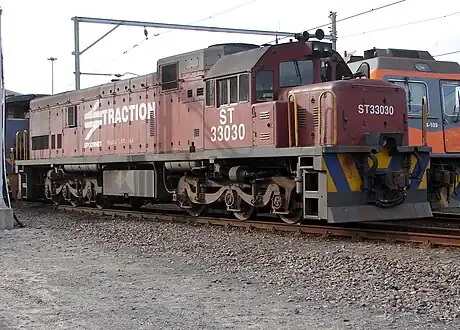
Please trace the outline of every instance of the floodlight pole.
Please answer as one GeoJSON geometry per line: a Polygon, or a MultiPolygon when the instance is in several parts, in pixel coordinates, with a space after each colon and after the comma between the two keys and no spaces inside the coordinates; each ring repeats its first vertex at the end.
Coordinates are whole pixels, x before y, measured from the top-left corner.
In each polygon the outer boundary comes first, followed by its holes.
{"type": "MultiPolygon", "coordinates": [[[[80,77],[82,74],[80,70],[80,56],[89,49],[95,45],[121,25],[126,26],[134,26],[146,28],[160,28],[178,30],[198,31],[252,35],[261,35],[281,37],[289,37],[294,36],[297,32],[286,32],[262,30],[239,29],[233,28],[227,28],[207,26],[172,24],[153,22],[122,20],[84,17],[78,17],[76,16],[71,19],[74,21],[74,51],[72,54],[75,58],[75,89],[80,89],[80,77]],[[91,44],[82,51],[80,51],[79,36],[79,23],[91,23],[98,24],[115,25],[114,27],[91,44]]],[[[330,36],[325,35],[323,39],[330,39],[330,36]]],[[[311,34],[309,38],[315,38],[315,34],[311,34]]]]}
{"type": "Polygon", "coordinates": [[[51,62],[51,93],[53,96],[54,92],[54,61],[58,60],[57,59],[56,57],[51,57],[46,60],[52,61],[51,62]]]}

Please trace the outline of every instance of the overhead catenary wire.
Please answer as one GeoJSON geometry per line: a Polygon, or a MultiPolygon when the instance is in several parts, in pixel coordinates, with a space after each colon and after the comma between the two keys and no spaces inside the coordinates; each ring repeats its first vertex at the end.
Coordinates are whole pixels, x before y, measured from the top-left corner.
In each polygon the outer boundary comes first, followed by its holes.
{"type": "MultiPolygon", "coordinates": [[[[191,25],[199,23],[227,13],[256,2],[257,0],[251,0],[251,1],[243,3],[225,10],[200,19],[190,23],[187,23],[191,25]]],[[[123,52],[120,56],[124,55],[144,42],[145,42],[149,40],[147,36],[146,37],[123,52]]],[[[176,31],[178,30],[171,30],[171,29],[163,32],[155,33],[153,36],[155,37],[176,31]]]]}
{"type": "Polygon", "coordinates": [[[412,25],[419,24],[436,20],[442,19],[456,15],[460,14],[460,10],[459,12],[456,12],[447,14],[440,16],[430,18],[416,21],[409,22],[397,25],[390,26],[373,30],[365,31],[353,34],[342,36],[341,39],[342,39],[355,36],[360,36],[366,34],[383,31],[392,29],[397,28],[404,27],[412,25]]]}
{"type": "MultiPolygon", "coordinates": [[[[394,2],[393,2],[379,7],[370,9],[344,18],[337,20],[336,23],[345,21],[354,18],[367,14],[395,5],[399,4],[408,0],[399,0],[394,2]]],[[[329,22],[322,25],[305,30],[308,31],[315,30],[320,28],[329,26],[331,22],[329,22]]],[[[274,40],[267,42],[271,43],[288,38],[289,37],[281,37],[274,40]]]]}
{"type": "Polygon", "coordinates": [[[460,50],[455,50],[457,51],[453,51],[439,54],[432,56],[435,57],[439,57],[455,54],[460,53],[460,50]]]}
{"type": "MultiPolygon", "coordinates": [[[[193,22],[187,24],[194,24],[211,19],[218,16],[222,15],[235,10],[251,4],[260,0],[252,0],[247,2],[246,2],[219,12],[210,15],[202,18],[193,22]]],[[[102,63],[94,70],[96,71],[100,70],[104,66],[120,58],[125,55],[129,52],[138,47],[143,43],[149,40],[148,37],[144,37],[143,39],[124,51],[120,54],[108,60],[104,60],[103,65],[102,63]]],[[[173,30],[167,30],[160,33],[154,34],[154,37],[175,31],[173,30]]],[[[66,90],[74,85],[74,82],[67,84],[63,89],[66,90]]]]}
{"type": "MultiPolygon", "coordinates": [[[[196,24],[216,17],[244,7],[259,1],[260,0],[251,0],[232,7],[216,13],[210,15],[191,22],[187,24],[191,25],[196,24]]],[[[150,40],[147,34],[144,38],[127,49],[120,54],[113,58],[108,61],[104,61],[104,63],[98,66],[95,72],[99,70],[104,66],[120,58],[141,45],[145,42],[150,40]]],[[[164,34],[173,32],[176,30],[168,30],[153,34],[153,37],[157,37],[164,34]]]]}

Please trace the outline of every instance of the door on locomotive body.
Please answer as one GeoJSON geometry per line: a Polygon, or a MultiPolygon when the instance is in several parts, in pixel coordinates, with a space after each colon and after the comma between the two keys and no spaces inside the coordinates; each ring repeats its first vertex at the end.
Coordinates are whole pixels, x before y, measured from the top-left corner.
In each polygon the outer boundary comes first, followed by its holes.
{"type": "Polygon", "coordinates": [[[456,153],[460,152],[460,81],[450,80],[441,80],[440,83],[442,110],[444,118],[443,122],[445,145],[445,153],[456,153]]]}
{"type": "Polygon", "coordinates": [[[254,119],[252,124],[253,138],[253,145],[257,147],[258,146],[271,145],[273,140],[273,136],[272,132],[274,124],[273,122],[274,118],[274,105],[273,101],[275,100],[274,87],[274,71],[269,69],[261,69],[256,71],[255,76],[255,85],[253,89],[255,96],[252,98],[254,102],[251,109],[252,115],[254,119]]]}
{"type": "Polygon", "coordinates": [[[406,92],[407,104],[407,110],[409,129],[409,145],[413,146],[422,145],[422,101],[426,96],[427,104],[427,143],[432,149],[432,153],[444,153],[443,115],[441,107],[441,100],[439,88],[439,79],[435,78],[418,76],[415,75],[411,76],[399,76],[395,75],[389,76],[384,76],[384,80],[404,88],[406,92]]]}

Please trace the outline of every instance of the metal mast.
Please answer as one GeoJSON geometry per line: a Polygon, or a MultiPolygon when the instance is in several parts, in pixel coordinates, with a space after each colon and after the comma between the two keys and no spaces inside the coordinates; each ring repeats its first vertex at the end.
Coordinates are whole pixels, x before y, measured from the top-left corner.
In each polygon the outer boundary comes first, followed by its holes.
{"type": "MultiPolygon", "coordinates": [[[[74,22],[74,51],[72,54],[75,58],[75,89],[80,89],[80,78],[82,74],[80,67],[80,56],[120,26],[130,26],[171,29],[178,30],[213,32],[237,34],[274,36],[279,37],[287,37],[294,36],[297,32],[285,32],[261,30],[242,29],[192,25],[172,24],[140,21],[122,20],[85,17],[76,17],[71,18],[74,22]],[[79,23],[91,23],[98,24],[115,25],[113,28],[99,38],[80,52],[79,35],[79,23]]],[[[315,38],[315,34],[309,34],[310,38],[315,38]]],[[[329,38],[329,36],[324,36],[324,38],[329,38]]]]}

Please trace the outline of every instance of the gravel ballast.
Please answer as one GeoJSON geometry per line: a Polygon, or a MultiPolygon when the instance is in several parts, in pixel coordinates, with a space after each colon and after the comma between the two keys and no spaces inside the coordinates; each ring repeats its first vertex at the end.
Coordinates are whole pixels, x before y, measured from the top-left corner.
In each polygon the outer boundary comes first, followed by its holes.
{"type": "Polygon", "coordinates": [[[54,211],[48,207],[23,207],[16,212],[27,228],[0,231],[0,267],[3,277],[0,283],[0,329],[54,329],[58,328],[75,329],[377,329],[460,329],[460,261],[458,249],[440,248],[432,249],[425,246],[300,236],[222,227],[81,215],[54,211]]]}

